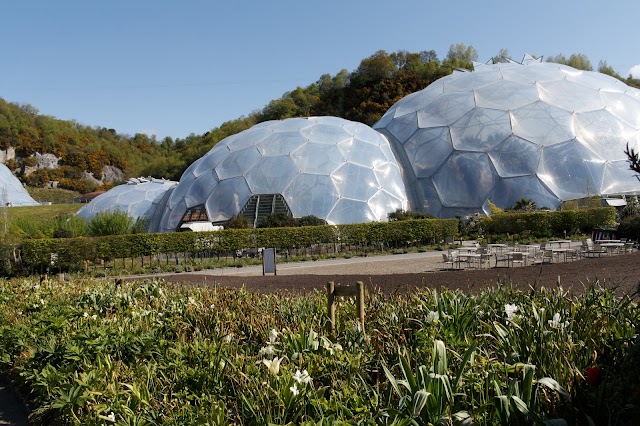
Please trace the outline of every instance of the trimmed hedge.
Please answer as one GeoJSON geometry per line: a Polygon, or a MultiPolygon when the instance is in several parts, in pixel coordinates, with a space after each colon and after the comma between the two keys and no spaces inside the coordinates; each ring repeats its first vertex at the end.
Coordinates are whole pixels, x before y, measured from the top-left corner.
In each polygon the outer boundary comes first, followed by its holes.
{"type": "Polygon", "coordinates": [[[191,255],[204,252],[225,252],[252,247],[310,247],[317,244],[367,244],[372,243],[401,244],[442,240],[447,236],[456,236],[458,232],[458,219],[425,219],[394,222],[382,222],[346,225],[336,225],[282,228],[230,229],[221,231],[196,233],[190,232],[176,233],[137,234],[100,237],[85,237],[66,239],[41,239],[22,242],[22,259],[26,268],[39,268],[51,266],[51,253],[58,253],[57,267],[64,265],[69,268],[79,268],[85,260],[103,259],[107,260],[177,253],[191,255]]]}
{"type": "Polygon", "coordinates": [[[496,214],[482,219],[484,229],[489,234],[518,234],[527,233],[534,238],[541,238],[562,235],[565,230],[568,234],[585,233],[590,233],[593,228],[614,225],[616,221],[615,207],[599,207],[579,210],[567,210],[552,212],[508,213],[496,214]]]}

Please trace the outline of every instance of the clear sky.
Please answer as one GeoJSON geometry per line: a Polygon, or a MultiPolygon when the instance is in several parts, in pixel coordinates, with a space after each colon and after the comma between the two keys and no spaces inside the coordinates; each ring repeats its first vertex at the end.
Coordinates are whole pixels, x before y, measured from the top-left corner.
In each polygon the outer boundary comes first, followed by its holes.
{"type": "Polygon", "coordinates": [[[72,119],[86,125],[108,127],[125,134],[145,133],[176,138],[203,133],[227,121],[258,110],[287,91],[313,83],[324,73],[335,74],[342,69],[353,71],[362,60],[378,50],[415,52],[434,49],[442,60],[453,42],[474,46],[484,62],[506,47],[514,59],[521,59],[523,54],[548,55],[586,53],[595,68],[602,59],[625,77],[634,68],[640,78],[640,0],[577,1],[573,0],[500,1],[496,0],[420,1],[336,0],[233,0],[227,1],[179,0],[2,0],[0,8],[0,97],[10,102],[29,103],[44,114],[67,120],[72,119]]]}

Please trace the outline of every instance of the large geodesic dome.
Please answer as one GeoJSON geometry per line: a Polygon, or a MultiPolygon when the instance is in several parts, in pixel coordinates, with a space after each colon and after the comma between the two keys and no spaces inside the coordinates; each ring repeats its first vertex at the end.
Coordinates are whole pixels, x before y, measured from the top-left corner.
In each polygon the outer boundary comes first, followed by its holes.
{"type": "Polygon", "coordinates": [[[474,72],[456,72],[397,102],[373,127],[388,137],[401,165],[411,208],[428,212],[440,217],[453,217],[483,210],[488,213],[488,200],[502,208],[511,206],[521,198],[531,199],[540,207],[557,208],[562,201],[597,195],[638,194],[640,185],[629,167],[624,151],[627,146],[637,149],[640,144],[640,91],[604,74],[577,70],[568,66],[542,62],[526,55],[523,63],[477,64],[474,72]]]}
{"type": "Polygon", "coordinates": [[[167,199],[172,190],[177,186],[177,182],[162,179],[148,178],[132,178],[125,184],[117,186],[98,196],[89,203],[77,211],[76,215],[84,218],[89,222],[97,213],[118,211],[126,212],[135,220],[142,218],[149,220],[149,232],[157,232],[167,199]]]}
{"type": "Polygon", "coordinates": [[[31,206],[40,205],[29,194],[20,182],[4,164],[0,164],[0,206],[31,206]]]}
{"type": "Polygon", "coordinates": [[[176,231],[182,222],[193,219],[223,222],[240,213],[252,219],[262,212],[270,212],[279,204],[295,217],[314,215],[332,224],[355,223],[386,220],[388,213],[407,206],[407,200],[399,168],[386,138],[366,125],[333,117],[311,117],[264,122],[221,141],[204,156],[196,161],[184,172],[177,187],[170,196],[161,225],[161,231],[176,231]]]}

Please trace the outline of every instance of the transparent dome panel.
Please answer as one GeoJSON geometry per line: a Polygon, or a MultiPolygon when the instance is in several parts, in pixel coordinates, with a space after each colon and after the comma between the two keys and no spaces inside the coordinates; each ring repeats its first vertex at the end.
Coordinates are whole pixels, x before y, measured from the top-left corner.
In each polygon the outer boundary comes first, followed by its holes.
{"type": "Polygon", "coordinates": [[[482,88],[474,89],[477,107],[491,108],[505,110],[513,110],[535,102],[539,100],[538,92],[535,84],[524,84],[506,80],[502,80],[482,88]]]}
{"type": "Polygon", "coordinates": [[[592,112],[576,114],[576,132],[578,139],[586,144],[601,157],[614,161],[619,160],[623,160],[627,158],[624,152],[627,142],[634,140],[638,132],[623,121],[613,116],[606,109],[592,112]]]}
{"type": "Polygon", "coordinates": [[[542,102],[535,103],[518,109],[511,112],[511,122],[514,135],[541,145],[550,145],[567,141],[575,138],[573,119],[572,113],[565,111],[542,102]]]}
{"type": "Polygon", "coordinates": [[[340,196],[356,200],[365,201],[375,194],[380,187],[380,185],[373,170],[372,169],[349,163],[346,163],[336,170],[331,176],[340,196]]]}
{"type": "Polygon", "coordinates": [[[334,144],[352,138],[351,134],[345,130],[342,126],[338,126],[333,124],[316,124],[316,125],[302,129],[300,132],[302,136],[312,142],[317,143],[334,144]]]}
{"type": "Polygon", "coordinates": [[[429,213],[435,216],[440,217],[443,207],[438,194],[433,183],[432,179],[428,178],[429,179],[419,179],[417,182],[418,186],[417,191],[419,195],[414,207],[413,208],[429,213]]]}
{"type": "MultiPolygon", "coordinates": [[[[441,81],[436,81],[423,90],[414,93],[404,98],[396,104],[395,113],[396,118],[407,114],[416,112],[426,107],[437,98],[444,93],[444,83],[441,81]]],[[[378,126],[374,126],[375,129],[378,126]]]]}
{"type": "Polygon", "coordinates": [[[406,203],[404,203],[384,190],[380,190],[367,202],[377,221],[384,221],[388,220],[388,214],[393,212],[399,209],[406,210],[406,203]]]}
{"type": "Polygon", "coordinates": [[[317,121],[313,119],[301,118],[293,118],[290,119],[274,122],[274,127],[277,131],[282,132],[296,132],[313,124],[317,121]]]}
{"type": "Polygon", "coordinates": [[[601,92],[601,96],[606,106],[606,109],[615,116],[624,120],[636,129],[640,128],[640,101],[624,93],[601,92]]]}
{"type": "Polygon", "coordinates": [[[230,153],[226,145],[222,144],[223,145],[219,144],[205,156],[199,159],[193,163],[195,167],[192,170],[192,174],[196,177],[206,173],[210,172],[220,164],[230,153]]]}
{"type": "Polygon", "coordinates": [[[263,157],[245,176],[252,193],[257,194],[273,194],[282,193],[295,177],[298,173],[298,168],[290,156],[276,156],[272,157],[263,157]]]}
{"type": "Polygon", "coordinates": [[[205,205],[211,221],[215,222],[228,220],[232,215],[237,215],[250,197],[252,195],[244,177],[238,177],[231,179],[220,181],[212,193],[207,200],[205,205]]]}
{"type": "Polygon", "coordinates": [[[177,204],[183,200],[191,185],[195,180],[195,178],[192,174],[186,175],[186,172],[181,179],[177,186],[172,193],[168,201],[167,205],[169,208],[173,208],[177,204]]]}
{"type": "Polygon", "coordinates": [[[305,143],[302,147],[292,153],[292,158],[297,167],[306,173],[323,174],[329,174],[345,163],[346,159],[342,152],[338,149],[334,147],[329,147],[325,144],[305,143]]]}
{"type": "Polygon", "coordinates": [[[550,209],[557,209],[560,204],[560,200],[544,186],[540,180],[535,176],[524,176],[498,180],[493,190],[488,199],[502,209],[515,206],[516,202],[523,198],[532,200],[536,205],[537,208],[541,208],[546,207],[550,209]]]}
{"type": "Polygon", "coordinates": [[[487,154],[467,152],[463,153],[456,152],[447,160],[445,164],[433,177],[433,181],[443,205],[449,207],[480,207],[484,202],[486,197],[493,188],[497,177],[487,154]]]}
{"type": "Polygon", "coordinates": [[[418,178],[431,176],[453,152],[453,147],[448,127],[421,129],[411,138],[405,142],[404,147],[410,162],[415,173],[418,178]]]}
{"type": "Polygon", "coordinates": [[[452,140],[454,148],[459,150],[474,151],[486,151],[491,149],[503,141],[511,135],[511,130],[510,117],[508,112],[491,109],[481,108],[475,108],[450,126],[452,140]]]}
{"type": "Polygon", "coordinates": [[[516,64],[502,64],[500,65],[502,76],[506,80],[523,83],[532,83],[559,80],[565,78],[565,75],[561,73],[559,67],[555,66],[556,64],[543,63],[545,64],[532,64],[527,66],[523,66],[516,64]]]}
{"type": "Polygon", "coordinates": [[[343,127],[347,132],[351,134],[354,139],[358,139],[365,142],[378,146],[386,143],[385,139],[381,137],[380,133],[374,130],[370,127],[362,124],[362,123],[351,122],[347,122],[343,127]]]}
{"type": "Polygon", "coordinates": [[[327,222],[330,224],[345,224],[371,222],[377,219],[366,202],[344,198],[340,198],[337,202],[332,210],[327,217],[327,222]]]}
{"type": "Polygon", "coordinates": [[[598,72],[584,72],[581,74],[576,75],[576,73],[570,71],[562,70],[562,71],[566,76],[566,80],[570,81],[595,90],[600,90],[614,92],[624,92],[627,86],[617,79],[598,72]]]}
{"type": "Polygon", "coordinates": [[[176,231],[179,224],[186,211],[186,203],[182,199],[175,207],[165,212],[161,221],[161,230],[167,232],[171,232],[176,231]]]}
{"type": "Polygon", "coordinates": [[[536,172],[539,162],[541,152],[541,148],[533,143],[514,136],[511,136],[493,150],[488,153],[491,160],[497,172],[500,177],[513,177],[517,176],[530,175],[536,172]]]}
{"type": "Polygon", "coordinates": [[[445,82],[444,87],[444,92],[449,93],[453,92],[466,91],[485,86],[500,80],[502,77],[498,69],[492,69],[488,67],[481,71],[468,73],[469,75],[463,78],[459,78],[449,82],[445,82]]]}
{"type": "Polygon", "coordinates": [[[377,166],[388,162],[378,146],[358,139],[352,139],[337,144],[338,148],[343,154],[347,161],[351,163],[361,165],[367,167],[377,167],[377,166]]]}
{"type": "Polygon", "coordinates": [[[185,200],[187,207],[191,207],[203,204],[215,188],[219,181],[211,169],[209,173],[199,176],[190,187],[188,192],[185,195],[185,200]]]}
{"type": "Polygon", "coordinates": [[[603,179],[605,162],[577,141],[572,141],[545,148],[542,154],[539,176],[543,183],[552,190],[555,195],[564,200],[581,198],[599,193],[603,179]]]}
{"type": "Polygon", "coordinates": [[[220,180],[242,176],[246,170],[250,169],[261,157],[259,151],[254,147],[250,147],[239,151],[231,152],[215,169],[216,173],[220,180]]]}
{"type": "Polygon", "coordinates": [[[631,193],[636,194],[640,193],[640,182],[638,179],[638,174],[629,168],[629,162],[625,160],[623,161],[616,161],[608,162],[605,166],[605,170],[602,188],[602,194],[620,194],[631,193]]]}
{"type": "Polygon", "coordinates": [[[435,100],[423,109],[417,112],[418,120],[418,126],[421,128],[446,126],[450,125],[475,107],[475,101],[472,92],[463,92],[459,93],[451,93],[442,95],[435,100]]]}
{"type": "Polygon", "coordinates": [[[283,194],[295,218],[309,215],[313,215],[325,219],[339,198],[339,194],[334,185],[333,181],[329,176],[308,174],[303,174],[296,177],[283,194]]]}
{"type": "Polygon", "coordinates": [[[549,104],[566,110],[572,112],[581,112],[601,109],[604,107],[598,91],[577,84],[566,80],[557,80],[559,81],[543,82],[537,84],[541,100],[549,104]]]}
{"type": "Polygon", "coordinates": [[[231,152],[243,150],[249,148],[255,147],[255,145],[269,136],[272,135],[273,131],[268,125],[263,127],[253,127],[243,132],[236,138],[231,143],[227,143],[227,147],[231,152]]]}
{"type": "Polygon", "coordinates": [[[288,155],[305,144],[305,140],[301,137],[300,133],[291,131],[287,132],[281,132],[272,134],[256,145],[258,149],[263,156],[273,156],[288,155]]]}
{"type": "Polygon", "coordinates": [[[413,134],[418,128],[418,120],[416,114],[412,113],[395,119],[385,129],[392,134],[396,139],[401,140],[405,140],[413,134]]]}
{"type": "Polygon", "coordinates": [[[399,168],[393,163],[385,163],[374,168],[374,172],[379,182],[383,183],[384,190],[391,194],[393,196],[401,200],[406,200],[407,198],[404,186],[399,168]]]}

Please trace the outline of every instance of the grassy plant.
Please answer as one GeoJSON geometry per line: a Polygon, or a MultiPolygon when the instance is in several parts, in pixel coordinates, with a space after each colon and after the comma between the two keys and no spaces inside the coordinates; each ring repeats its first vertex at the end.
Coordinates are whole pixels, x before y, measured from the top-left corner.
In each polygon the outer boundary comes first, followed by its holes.
{"type": "Polygon", "coordinates": [[[326,334],[326,298],[321,292],[302,296],[253,294],[242,290],[182,287],[153,280],[116,284],[103,280],[76,278],[63,283],[22,279],[0,281],[0,369],[10,376],[35,406],[31,419],[37,424],[358,424],[560,424],[606,423],[635,424],[638,403],[637,376],[640,351],[636,333],[640,323],[637,304],[596,287],[578,298],[560,289],[522,293],[505,286],[472,296],[458,292],[426,290],[389,298],[374,290],[367,297],[367,334],[352,320],[356,310],[352,302],[341,302],[335,335],[326,334]],[[596,367],[601,375],[592,379],[596,367]]]}

